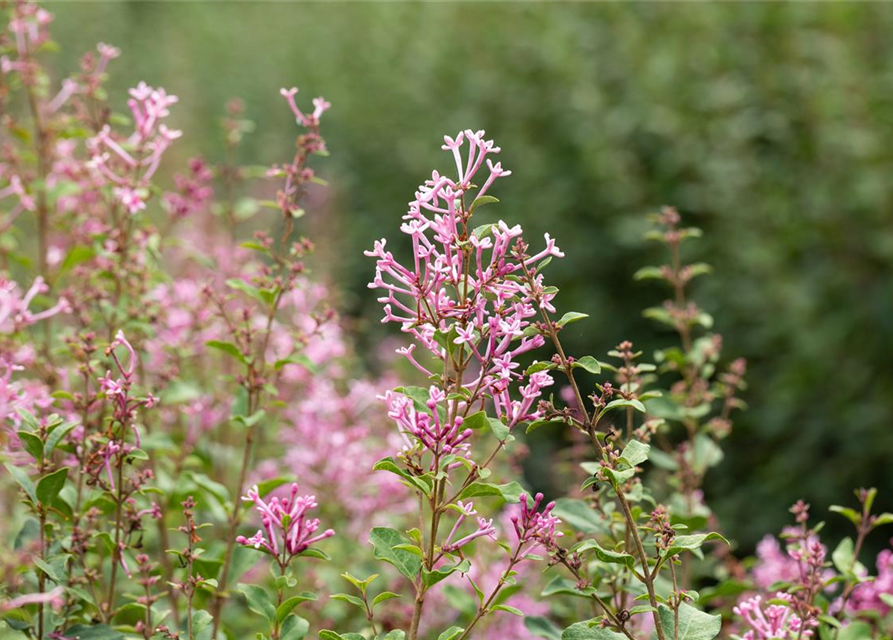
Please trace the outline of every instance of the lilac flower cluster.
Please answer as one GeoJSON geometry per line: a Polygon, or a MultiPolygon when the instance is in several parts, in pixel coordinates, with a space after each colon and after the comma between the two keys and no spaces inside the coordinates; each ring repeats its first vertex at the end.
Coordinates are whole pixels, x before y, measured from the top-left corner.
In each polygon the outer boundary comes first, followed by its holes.
{"type": "Polygon", "coordinates": [[[304,552],[313,544],[334,535],[334,531],[330,528],[317,535],[312,535],[319,529],[320,519],[307,517],[307,513],[318,506],[314,495],[298,496],[298,484],[292,484],[289,496],[285,498],[273,497],[267,502],[260,497],[256,484],[242,499],[253,503],[261,517],[262,527],[253,537],[238,536],[237,540],[239,544],[261,550],[277,558],[284,564],[288,564],[291,558],[304,552]]]}
{"type": "Polygon", "coordinates": [[[818,621],[814,619],[805,621],[797,615],[792,607],[794,599],[790,594],[780,592],[775,595],[776,600],[782,600],[790,604],[771,604],[763,608],[762,603],[762,597],[758,595],[745,600],[732,609],[735,614],[742,617],[750,628],[742,636],[743,640],[797,640],[801,638],[810,638],[813,634],[813,629],[818,626],[818,621]]]}
{"type": "MultiPolygon", "coordinates": [[[[462,399],[432,396],[432,402],[443,402],[449,416],[464,416],[470,407],[490,396],[500,419],[509,426],[541,417],[535,403],[544,388],[553,383],[547,371],[531,375],[521,390],[522,400],[511,400],[509,386],[524,379],[517,357],[544,344],[543,336],[527,331],[536,313],[534,293],[539,293],[548,307],[555,293],[542,287],[542,274],[533,272],[549,258],[564,256],[547,233],[545,249],[533,256],[527,255],[521,228],[501,222],[472,229],[470,222],[476,208],[491,201],[488,193],[495,180],[511,174],[489,158],[501,150],[490,140],[485,140],[483,131],[465,130],[454,138],[446,137],[443,149],[451,151],[457,167],[455,179],[436,173],[417,190],[400,230],[411,238],[413,258],[408,267],[397,260],[381,239],[366,255],[377,258],[375,278],[369,286],[386,292],[379,300],[384,306],[384,322],[397,322],[416,342],[400,351],[420,372],[433,379],[447,379],[453,371],[460,374],[456,389],[462,399]],[[429,368],[414,351],[420,344],[438,366],[429,368]],[[482,186],[476,187],[475,178],[484,165],[489,169],[482,186]],[[467,141],[467,156],[463,159],[462,149],[467,141]],[[529,273],[533,286],[523,278],[529,273]]],[[[417,438],[426,449],[444,444],[454,449],[468,437],[455,417],[449,424],[436,424],[435,432],[408,409],[406,400],[395,394],[384,396],[394,417],[408,433],[417,438]]]]}
{"type": "Polygon", "coordinates": [[[115,197],[129,214],[135,214],[146,208],[147,186],[160,165],[162,156],[174,140],[182,135],[182,131],[169,129],[163,120],[170,115],[169,108],[178,101],[177,97],[169,94],[162,88],[154,88],[141,81],[138,86],[128,91],[131,97],[127,102],[134,119],[134,131],[125,139],[119,138],[107,124],[97,134],[86,142],[91,154],[90,167],[94,169],[97,181],[101,184],[112,185],[115,197]]]}
{"type": "Polygon", "coordinates": [[[538,511],[543,499],[543,493],[537,493],[532,503],[528,506],[528,497],[525,493],[521,495],[520,514],[510,517],[521,549],[524,544],[532,543],[518,555],[522,559],[539,547],[552,551],[557,545],[557,539],[565,535],[555,528],[563,521],[551,514],[556,505],[554,501],[547,504],[542,511],[538,511]]]}

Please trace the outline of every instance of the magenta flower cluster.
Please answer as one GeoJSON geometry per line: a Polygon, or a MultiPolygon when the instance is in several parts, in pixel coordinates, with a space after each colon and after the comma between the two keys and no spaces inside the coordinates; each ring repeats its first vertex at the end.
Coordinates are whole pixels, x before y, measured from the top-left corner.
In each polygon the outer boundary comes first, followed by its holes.
{"type": "Polygon", "coordinates": [[[288,497],[282,498],[275,496],[266,501],[260,497],[256,484],[241,500],[253,503],[261,518],[262,526],[253,537],[238,536],[237,543],[262,550],[281,559],[286,564],[293,557],[307,550],[311,545],[336,534],[331,528],[319,534],[314,535],[319,528],[320,522],[318,518],[308,517],[308,512],[318,506],[315,497],[311,495],[298,496],[298,484],[292,484],[288,497]]]}

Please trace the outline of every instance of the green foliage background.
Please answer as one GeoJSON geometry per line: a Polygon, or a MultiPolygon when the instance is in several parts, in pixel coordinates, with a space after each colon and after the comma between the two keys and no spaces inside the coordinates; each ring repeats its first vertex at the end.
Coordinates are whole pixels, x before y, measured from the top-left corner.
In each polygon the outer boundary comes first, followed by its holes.
{"type": "MultiPolygon", "coordinates": [[[[640,318],[640,310],[662,299],[653,285],[632,283],[632,272],[661,258],[641,240],[645,213],[672,203],[707,234],[691,257],[711,261],[718,274],[696,286],[702,304],[716,316],[729,356],[741,354],[750,361],[749,413],[739,416],[723,462],[706,487],[728,533],[746,546],[787,522],[789,504],[802,495],[822,514],[829,503],[849,501],[851,487],[874,484],[883,490],[878,507],[890,510],[893,496],[893,191],[893,40],[893,7],[867,4],[595,4],[149,3],[52,3],[57,16],[54,32],[68,55],[58,58],[60,72],[76,67],[71,53],[86,50],[100,39],[122,47],[124,56],[111,64],[113,100],[123,108],[125,89],[143,78],[181,97],[173,119],[186,133],[176,152],[221,158],[217,124],[227,98],[241,95],[258,129],[244,147],[247,162],[268,163],[289,156],[295,130],[277,89],[298,84],[303,102],[322,94],[335,105],[323,124],[332,154],[320,172],[333,184],[323,205],[308,214],[309,233],[319,243],[326,271],[344,293],[344,304],[373,345],[380,311],[366,285],[373,266],[360,252],[383,234],[400,243],[397,224],[414,189],[434,165],[447,168],[439,136],[464,128],[484,128],[503,148],[502,163],[515,174],[497,189],[503,204],[487,212],[523,223],[533,241],[548,229],[569,257],[550,266],[551,279],[562,288],[561,308],[588,312],[592,320],[572,325],[575,348],[599,355],[625,337],[650,350],[672,338],[640,318]]],[[[532,478],[542,485],[559,483],[542,467],[532,478]]]]}

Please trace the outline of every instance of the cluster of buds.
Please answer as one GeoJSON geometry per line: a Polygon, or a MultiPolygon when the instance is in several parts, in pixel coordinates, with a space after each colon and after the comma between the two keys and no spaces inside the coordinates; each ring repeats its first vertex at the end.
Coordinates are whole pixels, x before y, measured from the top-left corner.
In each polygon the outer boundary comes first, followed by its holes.
{"type": "Polygon", "coordinates": [[[211,185],[213,178],[211,170],[202,158],[191,158],[189,162],[189,174],[175,174],[174,179],[176,190],[165,194],[163,198],[163,204],[173,218],[182,219],[201,209],[213,196],[213,189],[211,185]]]}
{"type": "Polygon", "coordinates": [[[298,205],[304,193],[305,186],[316,178],[313,170],[306,165],[310,155],[327,152],[325,142],[318,132],[322,114],[330,108],[331,104],[321,97],[313,99],[314,111],[308,115],[301,111],[296,104],[295,97],[298,92],[296,86],[289,89],[281,88],[280,93],[286,100],[299,126],[305,127],[306,131],[296,139],[296,151],[291,163],[283,166],[275,165],[267,172],[268,177],[286,177],[285,187],[277,192],[277,203],[280,209],[289,220],[300,216],[302,212],[298,205]]]}
{"type": "Polygon", "coordinates": [[[431,385],[426,405],[428,412],[416,411],[413,400],[406,396],[389,391],[382,396],[388,407],[388,415],[397,425],[406,443],[405,453],[411,452],[418,443],[437,457],[459,452],[467,452],[469,448],[468,440],[473,433],[471,429],[462,429],[464,418],[457,416],[451,420],[441,416],[437,409],[439,403],[444,400],[445,392],[431,385]]]}
{"type": "Polygon", "coordinates": [[[528,494],[520,495],[521,514],[510,516],[518,539],[519,547],[524,551],[518,555],[522,559],[541,546],[550,551],[557,549],[557,539],[564,534],[556,529],[562,521],[551,513],[555,506],[554,501],[547,504],[540,513],[538,510],[544,497],[542,493],[537,493],[532,504],[528,504],[528,494]],[[522,546],[528,543],[532,543],[526,549],[522,546]]]}
{"type": "Polygon", "coordinates": [[[676,532],[671,525],[668,511],[666,507],[662,505],[658,505],[650,515],[649,527],[653,533],[656,547],[664,551],[670,548],[676,536],[676,532]]]}
{"type": "Polygon", "coordinates": [[[310,546],[335,534],[333,530],[329,529],[320,534],[314,535],[320,524],[319,519],[307,517],[308,512],[318,506],[314,496],[298,496],[298,484],[292,484],[289,497],[281,499],[275,496],[267,502],[260,497],[256,484],[242,499],[253,503],[261,517],[262,528],[252,537],[239,536],[235,539],[239,544],[260,550],[276,558],[282,567],[287,566],[291,559],[307,550],[310,546]]]}

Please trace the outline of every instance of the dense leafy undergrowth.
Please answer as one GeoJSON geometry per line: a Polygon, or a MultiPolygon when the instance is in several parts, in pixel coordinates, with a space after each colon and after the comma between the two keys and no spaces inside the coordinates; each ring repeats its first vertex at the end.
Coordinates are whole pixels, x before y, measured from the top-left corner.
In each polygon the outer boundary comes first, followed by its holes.
{"type": "Polygon", "coordinates": [[[722,460],[722,444],[743,401],[745,362],[725,359],[713,321],[689,296],[689,283],[711,267],[683,262],[683,246],[700,235],[670,207],[655,215],[652,238],[666,246],[667,263],[634,274],[666,285],[670,298],[644,314],[672,330],[672,343],[648,358],[626,340],[605,356],[570,354],[562,345],[562,331],[587,317],[562,308],[560,293],[545,277],[552,259],[568,259],[550,236],[528,244],[520,227],[493,216],[499,180],[511,174],[494,160],[500,149],[479,130],[443,138],[449,171],[435,172],[418,187],[398,227],[406,238],[395,256],[382,239],[366,254],[375,261],[371,287],[403,339],[379,376],[367,374],[330,302],[333,292],[304,268],[313,244],[296,233],[307,190],[324,186],[314,167],[327,152],[319,122],[330,105],[320,97],[302,111],[295,88],[281,92],[298,126],[294,157],[271,167],[238,166],[239,143],[254,127],[234,100],[221,123],[227,156],[215,165],[194,158],[165,186],[156,179],[166,151],[177,142],[177,98],[142,82],[129,92],[127,115],[113,112],[102,85],[119,50],[103,43],[83,57],[79,73],[58,83],[45,72],[41,59],[53,49],[48,11],[24,1],[13,6],[0,45],[0,111],[4,135],[0,156],[0,259],[0,404],[3,445],[0,632],[4,638],[79,639],[153,638],[392,639],[539,638],[573,640],[708,640],[719,637],[849,640],[890,637],[893,600],[893,551],[883,551],[874,570],[861,564],[863,542],[893,514],[872,514],[874,490],[859,490],[853,506],[833,509],[856,527],[830,554],[805,503],[792,507],[792,527],[763,539],[755,559],[740,561],[702,496],[705,474],[722,460]],[[551,503],[527,491],[520,470],[526,433],[539,428],[564,432],[571,444],[553,469],[573,490],[551,503]]]}

